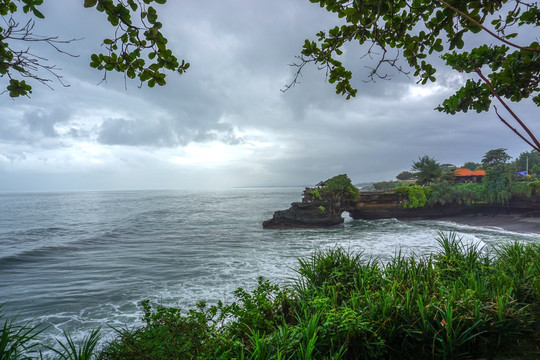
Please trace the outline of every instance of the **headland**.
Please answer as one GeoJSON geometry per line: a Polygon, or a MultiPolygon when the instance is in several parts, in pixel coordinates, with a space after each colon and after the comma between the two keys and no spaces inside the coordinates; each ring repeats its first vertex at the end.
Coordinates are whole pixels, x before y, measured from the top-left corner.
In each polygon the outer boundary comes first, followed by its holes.
{"type": "Polygon", "coordinates": [[[292,203],[290,209],[275,211],[272,218],[263,222],[263,227],[276,229],[291,228],[311,228],[335,226],[344,222],[342,212],[347,212],[351,218],[369,220],[377,219],[394,218],[401,220],[441,220],[476,226],[498,227],[506,230],[527,233],[540,233],[540,196],[512,194],[505,203],[489,203],[485,201],[450,201],[446,203],[428,203],[421,187],[410,188],[406,191],[371,191],[352,193],[349,189],[334,191],[329,191],[323,181],[318,186],[304,189],[302,201],[292,203]],[[418,201],[422,196],[424,200],[418,201]]]}

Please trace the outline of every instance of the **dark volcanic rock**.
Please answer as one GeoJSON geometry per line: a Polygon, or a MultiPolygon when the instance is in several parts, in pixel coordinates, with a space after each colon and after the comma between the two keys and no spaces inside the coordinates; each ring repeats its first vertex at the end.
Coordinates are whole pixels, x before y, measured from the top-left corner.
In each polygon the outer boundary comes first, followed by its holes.
{"type": "Polygon", "coordinates": [[[341,213],[338,214],[326,209],[323,212],[319,207],[319,203],[298,202],[294,202],[289,209],[274,212],[273,218],[263,222],[263,228],[290,228],[313,227],[327,227],[343,223],[344,219],[341,217],[341,213]]]}
{"type": "Polygon", "coordinates": [[[302,202],[292,203],[290,208],[286,210],[276,211],[272,219],[263,222],[263,228],[291,228],[314,227],[327,227],[343,223],[342,212],[346,210],[353,219],[364,219],[368,220],[389,218],[404,219],[434,219],[454,216],[476,214],[490,215],[501,214],[520,214],[524,216],[540,217],[540,197],[529,197],[513,196],[507,205],[468,205],[450,204],[442,206],[428,206],[420,208],[410,209],[404,208],[402,200],[399,195],[393,192],[383,191],[362,192],[355,203],[346,203],[331,199],[317,200],[310,195],[310,189],[305,189],[302,202]]]}

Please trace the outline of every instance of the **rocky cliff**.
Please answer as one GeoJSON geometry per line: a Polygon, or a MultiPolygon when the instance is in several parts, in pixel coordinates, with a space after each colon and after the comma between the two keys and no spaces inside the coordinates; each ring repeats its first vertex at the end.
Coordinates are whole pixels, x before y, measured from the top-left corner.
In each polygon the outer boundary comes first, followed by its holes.
{"type": "Polygon", "coordinates": [[[362,192],[356,201],[344,201],[338,198],[314,199],[310,188],[306,188],[302,201],[292,203],[289,209],[275,212],[272,219],[263,222],[263,228],[289,228],[312,227],[326,227],[341,224],[344,220],[341,215],[346,210],[353,219],[364,219],[368,220],[389,218],[404,219],[431,219],[468,214],[520,213],[530,216],[540,216],[540,198],[513,196],[507,205],[468,205],[450,204],[442,206],[429,206],[412,209],[404,208],[402,198],[397,194],[391,191],[378,191],[362,192]]]}
{"type": "Polygon", "coordinates": [[[337,198],[324,199],[314,196],[312,188],[306,188],[303,195],[302,202],[293,202],[290,208],[286,210],[275,211],[272,219],[263,222],[263,228],[291,228],[314,227],[327,227],[343,223],[345,219],[341,216],[343,206],[341,201],[337,198]]]}

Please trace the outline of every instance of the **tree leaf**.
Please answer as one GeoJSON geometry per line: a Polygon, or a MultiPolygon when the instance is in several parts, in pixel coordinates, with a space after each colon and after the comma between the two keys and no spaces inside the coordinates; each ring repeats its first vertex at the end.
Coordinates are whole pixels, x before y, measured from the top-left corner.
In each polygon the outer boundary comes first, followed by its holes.
{"type": "Polygon", "coordinates": [[[97,4],[97,0],[85,0],[84,3],[84,7],[88,8],[93,7],[97,4]]]}

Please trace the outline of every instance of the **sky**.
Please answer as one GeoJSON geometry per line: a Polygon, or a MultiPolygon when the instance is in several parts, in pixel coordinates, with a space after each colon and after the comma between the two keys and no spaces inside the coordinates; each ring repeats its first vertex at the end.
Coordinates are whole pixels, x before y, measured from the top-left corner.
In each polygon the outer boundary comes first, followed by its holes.
{"type": "MultiPolygon", "coordinates": [[[[354,73],[353,83],[358,89],[358,95],[350,100],[336,94],[333,85],[326,82],[325,73],[313,66],[305,69],[298,84],[286,92],[281,91],[293,78],[295,68],[290,66],[300,52],[305,39],[315,39],[317,31],[330,29],[341,21],[308,0],[169,0],[166,5],[156,5],[170,47],[180,59],[190,62],[191,66],[184,75],[168,74],[166,86],[151,89],[134,81],[125,82],[122,75],[109,73],[102,83],[103,73],[89,67],[90,54],[102,51],[102,39],[112,36],[114,30],[96,10],[83,8],[82,1],[56,0],[46,2],[40,9],[47,19],[36,21],[34,33],[81,39],[61,48],[79,57],[74,58],[45,47],[35,46],[31,50],[58,67],[66,88],[56,81],[50,83],[54,90],[34,82],[32,96],[12,99],[6,94],[0,95],[0,191],[142,190],[149,189],[203,189],[270,186],[308,186],[338,174],[347,173],[354,183],[392,180],[421,156],[428,155],[440,162],[459,166],[468,161],[480,162],[484,154],[491,149],[506,148],[512,158],[531,149],[499,121],[494,112],[451,115],[438,112],[433,109],[455,91],[466,78],[443,65],[438,72],[438,82],[419,86],[415,79],[395,73],[390,81],[365,82],[369,66],[373,64],[358,45],[347,47],[342,59],[354,73]]],[[[514,110],[527,121],[533,131],[539,134],[538,109],[530,100],[514,105],[514,110]]],[[[7,79],[0,77],[0,87],[5,88],[7,79]]],[[[480,34],[472,43],[484,41],[480,34]]]]}

